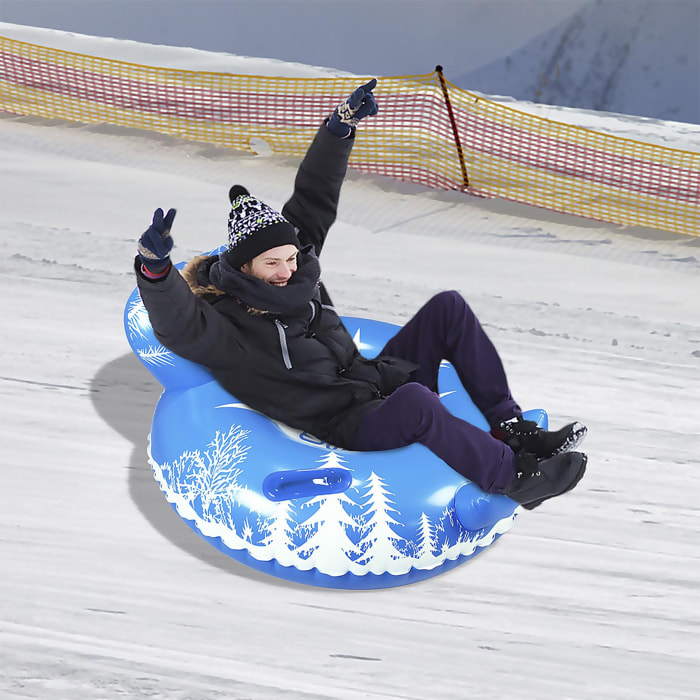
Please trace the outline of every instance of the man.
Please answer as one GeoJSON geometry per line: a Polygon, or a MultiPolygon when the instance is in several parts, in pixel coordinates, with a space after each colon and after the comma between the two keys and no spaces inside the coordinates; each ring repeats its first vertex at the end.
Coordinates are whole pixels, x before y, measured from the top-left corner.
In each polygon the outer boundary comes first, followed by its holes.
{"type": "Polygon", "coordinates": [[[501,360],[469,306],[456,291],[436,295],[390,341],[377,359],[363,359],[333,308],[321,280],[318,257],[337,212],[338,201],[359,120],[378,113],[373,93],[376,79],[358,88],[321,126],[297,172],[293,195],[279,214],[239,185],[231,187],[227,250],[219,256],[202,256],[188,262],[181,275],[171,267],[169,256],[173,243],[170,233],[176,210],[156,210],[152,225],[140,238],[135,265],[139,288],[156,336],[165,346],[186,359],[205,365],[222,386],[239,400],[270,417],[343,448],[354,450],[387,450],[419,441],[487,492],[507,494],[529,509],[574,487],[585,473],[587,456],[571,451],[584,437],[587,429],[577,422],[551,433],[522,418],[520,408],[510,393],[501,360]],[[443,358],[452,362],[468,392],[493,429],[490,434],[448,413],[437,396],[437,371],[443,358]]]}

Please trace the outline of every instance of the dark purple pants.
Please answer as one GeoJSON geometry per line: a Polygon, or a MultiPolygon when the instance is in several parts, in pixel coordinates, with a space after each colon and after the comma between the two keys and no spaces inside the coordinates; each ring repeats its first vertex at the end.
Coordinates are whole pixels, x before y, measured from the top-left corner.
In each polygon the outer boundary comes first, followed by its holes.
{"type": "Polygon", "coordinates": [[[404,358],[421,366],[411,376],[412,381],[400,387],[364,418],[357,431],[353,448],[360,451],[393,449],[417,442],[422,443],[456,471],[477,484],[487,492],[500,493],[515,476],[514,455],[511,449],[488,433],[452,415],[442,404],[437,393],[437,381],[440,362],[444,359],[452,363],[464,387],[491,426],[522,413],[511,394],[500,357],[467,303],[457,292],[444,292],[434,296],[387,344],[380,354],[404,358]]]}

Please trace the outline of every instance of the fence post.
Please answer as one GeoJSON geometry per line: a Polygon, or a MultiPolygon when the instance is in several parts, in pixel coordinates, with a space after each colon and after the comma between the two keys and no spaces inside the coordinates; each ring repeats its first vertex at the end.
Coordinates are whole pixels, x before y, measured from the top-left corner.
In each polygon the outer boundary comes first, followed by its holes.
{"type": "Polygon", "coordinates": [[[439,79],[446,105],[451,125],[456,146],[465,190],[471,186],[470,185],[462,148],[449,94],[446,82],[443,75],[443,66],[437,65],[435,69],[439,79]]]}

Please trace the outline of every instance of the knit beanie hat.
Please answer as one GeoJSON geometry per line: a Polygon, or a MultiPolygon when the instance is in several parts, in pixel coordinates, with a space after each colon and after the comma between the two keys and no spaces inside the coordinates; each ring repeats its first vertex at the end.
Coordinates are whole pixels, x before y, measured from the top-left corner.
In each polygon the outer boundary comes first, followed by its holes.
{"type": "Polygon", "coordinates": [[[283,245],[289,244],[300,247],[294,228],[283,216],[250,194],[247,189],[240,185],[234,185],[228,193],[232,206],[228,220],[228,246],[224,254],[231,265],[237,269],[265,251],[283,245]]]}

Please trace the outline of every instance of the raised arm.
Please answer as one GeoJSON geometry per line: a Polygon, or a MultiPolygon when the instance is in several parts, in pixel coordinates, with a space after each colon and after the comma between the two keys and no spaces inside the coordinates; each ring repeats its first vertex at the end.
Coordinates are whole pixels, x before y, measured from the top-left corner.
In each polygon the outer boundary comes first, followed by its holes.
{"type": "Polygon", "coordinates": [[[145,306],[155,335],[164,346],[186,359],[206,365],[212,369],[231,361],[231,353],[241,349],[242,345],[230,324],[222,331],[223,318],[207,302],[193,294],[185,280],[170,262],[170,253],[173,243],[170,231],[175,215],[173,208],[163,217],[163,210],[159,209],[154,213],[153,222],[139,240],[135,268],[140,295],[145,306]]]}
{"type": "Polygon", "coordinates": [[[346,174],[348,161],[354,142],[356,125],[362,118],[376,114],[378,110],[372,92],[377,83],[374,79],[353,91],[351,96],[337,107],[332,115],[316,134],[298,170],[294,185],[294,193],[284,207],[282,213],[298,230],[298,237],[302,246],[313,245],[317,256],[321,253],[328,232],[336,217],[340,191],[346,174]]]}

